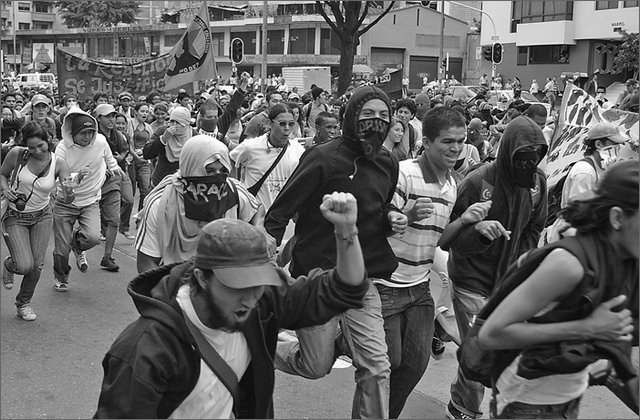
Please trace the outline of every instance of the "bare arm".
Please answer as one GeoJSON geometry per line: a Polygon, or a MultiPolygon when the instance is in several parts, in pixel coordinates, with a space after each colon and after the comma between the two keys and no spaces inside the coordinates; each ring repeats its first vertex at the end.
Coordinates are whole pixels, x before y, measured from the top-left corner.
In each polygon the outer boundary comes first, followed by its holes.
{"type": "Polygon", "coordinates": [[[160,265],[160,260],[162,259],[156,257],[152,257],[140,251],[137,251],[137,258],[136,260],[138,273],[142,273],[152,269],[158,268],[160,265]]]}

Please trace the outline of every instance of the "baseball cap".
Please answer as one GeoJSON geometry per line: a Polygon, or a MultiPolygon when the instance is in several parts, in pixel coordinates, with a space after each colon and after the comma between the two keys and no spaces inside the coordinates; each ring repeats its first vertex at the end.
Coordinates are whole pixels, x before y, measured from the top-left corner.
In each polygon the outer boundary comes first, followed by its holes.
{"type": "Polygon", "coordinates": [[[636,160],[625,160],[613,164],[612,166],[608,168],[600,182],[593,190],[582,193],[575,197],[574,201],[589,201],[597,198],[604,197],[609,198],[615,201],[631,205],[637,208],[639,204],[639,192],[640,166],[636,160]]]}
{"type": "Polygon", "coordinates": [[[94,113],[96,117],[101,116],[106,116],[117,112],[113,105],[109,104],[101,104],[95,107],[94,113]]]}
{"type": "Polygon", "coordinates": [[[123,92],[118,95],[118,99],[123,100],[121,99],[128,98],[129,100],[133,100],[133,95],[128,92],[123,92]]]}
{"type": "Polygon", "coordinates": [[[240,289],[258,286],[281,286],[283,282],[271,261],[269,256],[267,240],[264,231],[246,222],[236,219],[218,219],[204,226],[199,236],[195,258],[194,266],[203,269],[211,269],[220,282],[229,288],[240,289]]]}
{"type": "Polygon", "coordinates": [[[631,86],[635,86],[637,83],[638,82],[634,79],[633,78],[626,80],[625,84],[631,86]]]}
{"type": "Polygon", "coordinates": [[[83,114],[79,114],[72,120],[71,129],[72,136],[76,136],[80,132],[86,129],[90,129],[94,131],[97,131],[95,120],[88,115],[83,114]]]}
{"type": "Polygon", "coordinates": [[[608,122],[602,122],[596,124],[590,128],[587,134],[586,139],[588,140],[607,139],[617,143],[623,143],[629,140],[629,136],[628,136],[620,131],[619,126],[608,122]]]}
{"type": "Polygon", "coordinates": [[[299,101],[300,97],[297,93],[293,92],[289,94],[288,98],[289,100],[298,99],[299,101]]]}
{"type": "Polygon", "coordinates": [[[48,97],[42,94],[35,94],[31,99],[31,105],[34,107],[39,104],[43,103],[47,105],[47,106],[51,106],[51,103],[48,97]]]}

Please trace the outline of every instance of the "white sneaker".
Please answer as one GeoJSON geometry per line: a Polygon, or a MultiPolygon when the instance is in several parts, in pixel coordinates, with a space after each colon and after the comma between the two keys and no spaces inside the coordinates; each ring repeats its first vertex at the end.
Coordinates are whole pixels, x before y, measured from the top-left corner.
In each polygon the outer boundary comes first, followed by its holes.
{"type": "Polygon", "coordinates": [[[36,315],[33,310],[29,305],[26,305],[21,307],[17,307],[17,316],[21,318],[26,321],[33,321],[37,319],[36,315]]]}
{"type": "Polygon", "coordinates": [[[54,289],[59,292],[66,292],[69,290],[69,286],[68,283],[59,281],[60,280],[56,279],[54,281],[54,289]]]}

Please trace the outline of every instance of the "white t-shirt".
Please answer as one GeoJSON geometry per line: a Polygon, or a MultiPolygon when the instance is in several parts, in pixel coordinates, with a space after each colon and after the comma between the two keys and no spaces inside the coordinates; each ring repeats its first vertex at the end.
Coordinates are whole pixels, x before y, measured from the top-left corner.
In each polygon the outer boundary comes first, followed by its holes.
{"type": "MultiPolygon", "coordinates": [[[[194,388],[191,392],[174,411],[169,418],[174,419],[225,419],[234,418],[232,411],[233,407],[233,399],[230,392],[209,367],[201,358],[200,365],[200,375],[194,388]]],[[[251,354],[245,337],[242,332],[235,332],[231,333],[210,328],[204,325],[198,317],[193,306],[190,296],[190,285],[182,285],[177,294],[176,299],[181,308],[198,330],[202,333],[206,340],[221,356],[237,376],[239,380],[243,376],[251,361],[251,354]]]]}
{"type": "MultiPolygon", "coordinates": [[[[268,141],[269,132],[261,136],[251,139],[246,139],[229,153],[237,168],[243,168],[240,179],[248,189],[256,184],[276,159],[282,149],[273,147],[268,141]]],[[[289,140],[289,145],[283,157],[269,175],[258,192],[257,198],[267,211],[297,166],[300,158],[305,151],[304,147],[296,140],[289,140]]]]}

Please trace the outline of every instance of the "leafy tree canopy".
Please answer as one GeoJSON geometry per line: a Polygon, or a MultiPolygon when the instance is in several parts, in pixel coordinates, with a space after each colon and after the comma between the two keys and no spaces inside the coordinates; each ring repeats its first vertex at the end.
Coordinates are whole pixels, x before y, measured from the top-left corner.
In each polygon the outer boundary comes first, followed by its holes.
{"type": "Polygon", "coordinates": [[[639,64],[639,58],[638,54],[639,48],[639,33],[629,33],[623,30],[621,31],[622,39],[622,44],[620,45],[614,58],[614,67],[619,70],[627,70],[632,73],[636,77],[638,76],[639,64]]]}
{"type": "Polygon", "coordinates": [[[55,6],[59,9],[59,13],[65,24],[70,28],[88,27],[101,26],[106,27],[115,26],[119,23],[125,23],[129,24],[138,22],[136,17],[139,12],[139,2],[128,0],[114,0],[112,1],[56,1],[55,6]]]}

